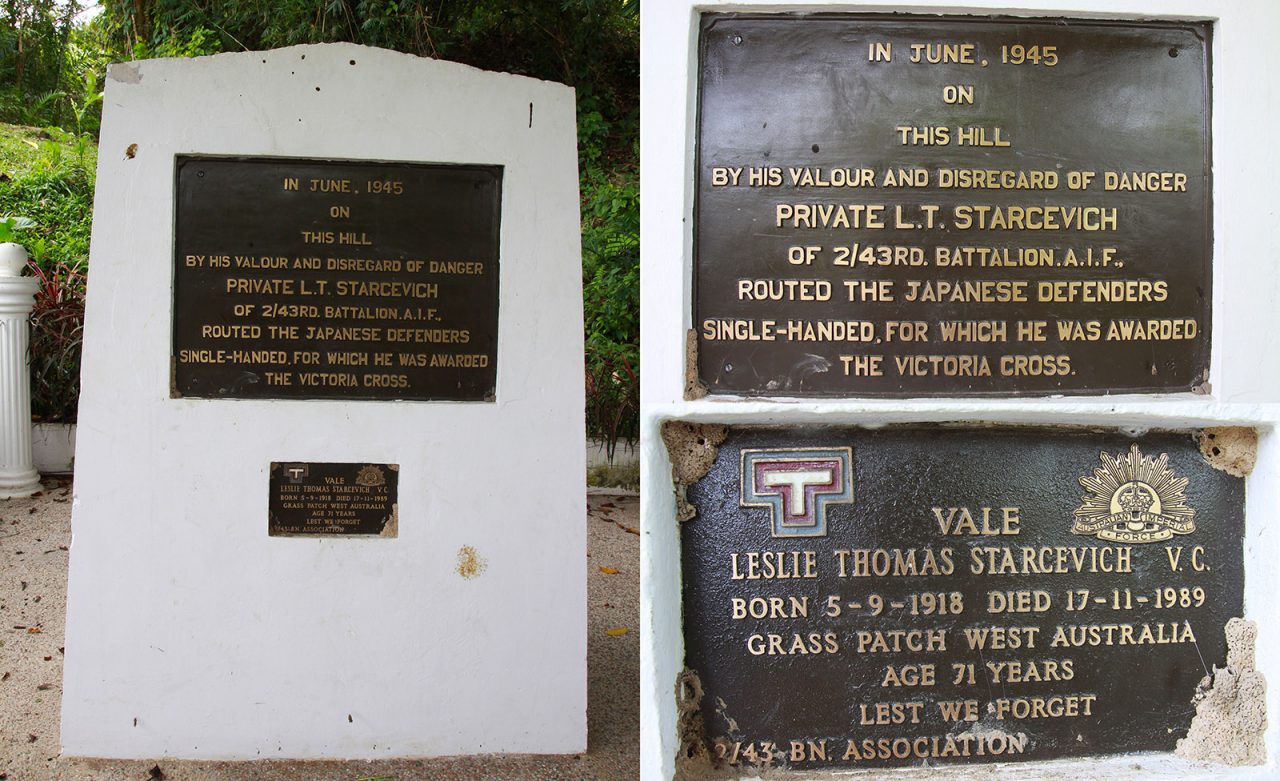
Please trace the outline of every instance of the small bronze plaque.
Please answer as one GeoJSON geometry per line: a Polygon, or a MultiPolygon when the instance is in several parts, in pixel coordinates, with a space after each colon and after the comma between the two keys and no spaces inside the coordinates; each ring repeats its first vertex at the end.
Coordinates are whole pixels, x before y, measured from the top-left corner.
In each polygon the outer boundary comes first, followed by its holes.
{"type": "Polygon", "coordinates": [[[176,189],[172,395],[211,398],[468,400],[492,401],[495,393],[498,325],[499,233],[502,168],[495,166],[323,161],[300,159],[178,156],[176,163],[176,189]]]}
{"type": "Polygon", "coordinates": [[[395,538],[398,534],[398,464],[287,462],[271,462],[268,536],[367,536],[395,538]]]}
{"type": "Polygon", "coordinates": [[[700,47],[693,325],[698,339],[697,375],[711,393],[786,396],[1028,395],[1207,390],[1211,303],[1210,24],[896,16],[712,14],[703,16],[700,47]]]}
{"type": "Polygon", "coordinates": [[[880,430],[731,428],[709,472],[687,489],[697,515],[682,525],[685,665],[698,680],[708,750],[719,764],[807,769],[912,766],[1033,760],[1173,749],[1193,721],[1198,684],[1228,657],[1223,627],[1243,610],[1244,481],[1208,464],[1191,433],[1118,434],[1026,429],[978,430],[904,427],[880,430]]]}

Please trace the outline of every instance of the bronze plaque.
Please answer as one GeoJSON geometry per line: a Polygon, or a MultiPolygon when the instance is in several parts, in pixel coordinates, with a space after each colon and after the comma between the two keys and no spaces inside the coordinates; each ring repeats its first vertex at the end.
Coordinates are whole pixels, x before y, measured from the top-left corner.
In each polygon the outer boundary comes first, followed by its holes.
{"type": "Polygon", "coordinates": [[[697,375],[711,393],[784,396],[1021,395],[1207,391],[1211,303],[1210,26],[1206,23],[827,15],[711,15],[703,16],[700,50],[693,326],[697,335],[697,375]]]}
{"type": "Polygon", "coordinates": [[[1214,666],[1226,667],[1225,624],[1242,613],[1245,480],[1210,466],[1191,433],[1152,433],[1135,438],[1119,433],[1024,429],[893,428],[877,430],[805,428],[731,428],[709,472],[687,489],[697,515],[682,525],[685,665],[700,682],[700,710],[709,751],[720,765],[847,768],[1020,761],[1173,749],[1192,723],[1198,687],[1214,666]]]}
{"type": "Polygon", "coordinates": [[[174,397],[316,399],[494,400],[497,361],[499,228],[502,168],[495,166],[323,161],[299,159],[178,156],[176,163],[176,190],[172,391],[174,397]]]}
{"type": "Polygon", "coordinates": [[[398,533],[398,464],[290,462],[271,462],[269,481],[269,536],[357,536],[396,537],[398,533]]]}

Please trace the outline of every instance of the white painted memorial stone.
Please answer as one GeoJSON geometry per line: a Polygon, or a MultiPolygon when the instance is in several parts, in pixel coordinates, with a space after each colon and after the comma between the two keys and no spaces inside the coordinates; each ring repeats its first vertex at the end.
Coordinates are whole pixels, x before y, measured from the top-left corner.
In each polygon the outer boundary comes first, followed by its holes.
{"type": "Polygon", "coordinates": [[[346,44],[112,65],[107,80],[92,250],[78,438],[62,719],[62,751],[86,757],[361,758],[503,752],[574,753],[586,748],[586,609],[581,286],[574,94],[562,85],[346,44]]]}

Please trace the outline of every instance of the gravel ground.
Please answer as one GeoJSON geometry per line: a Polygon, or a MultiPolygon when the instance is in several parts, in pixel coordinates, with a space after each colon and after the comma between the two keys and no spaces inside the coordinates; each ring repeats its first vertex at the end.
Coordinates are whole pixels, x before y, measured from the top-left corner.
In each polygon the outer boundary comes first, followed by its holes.
{"type": "Polygon", "coordinates": [[[70,538],[70,484],[66,481],[46,481],[43,493],[30,499],[0,500],[0,781],[415,781],[427,779],[445,781],[540,781],[627,781],[638,778],[638,500],[630,496],[589,495],[588,549],[589,627],[589,748],[585,754],[565,757],[497,755],[481,757],[407,760],[308,762],[276,760],[252,762],[183,761],[157,758],[137,762],[60,758],[58,740],[68,547],[70,538]]]}

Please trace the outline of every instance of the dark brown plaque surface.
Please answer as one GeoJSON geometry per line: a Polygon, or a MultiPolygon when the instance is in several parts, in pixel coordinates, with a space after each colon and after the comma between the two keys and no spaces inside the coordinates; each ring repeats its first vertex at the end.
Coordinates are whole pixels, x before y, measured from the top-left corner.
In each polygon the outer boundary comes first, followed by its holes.
{"type": "Polygon", "coordinates": [[[494,400],[497,361],[499,228],[502,169],[494,166],[353,162],[268,158],[222,158],[179,156],[176,162],[176,203],[172,395],[211,398],[494,400]]]}
{"type": "Polygon", "coordinates": [[[369,536],[396,537],[398,533],[398,464],[288,462],[271,462],[268,536],[369,536]]]}
{"type": "Polygon", "coordinates": [[[1225,624],[1242,613],[1244,481],[1208,465],[1191,433],[1155,433],[1143,436],[1046,430],[732,428],[709,473],[687,490],[698,515],[682,525],[685,663],[702,685],[701,713],[712,752],[723,764],[847,768],[1031,760],[1173,749],[1192,721],[1197,686],[1214,665],[1226,666],[1225,624]]]}
{"type": "Polygon", "coordinates": [[[820,15],[705,15],[700,45],[694,316],[698,375],[711,393],[786,396],[1025,395],[1205,390],[1209,363],[1211,282],[1209,35],[1208,24],[820,15]]]}

